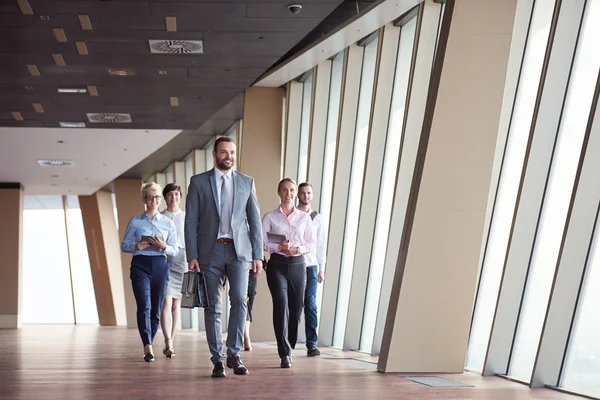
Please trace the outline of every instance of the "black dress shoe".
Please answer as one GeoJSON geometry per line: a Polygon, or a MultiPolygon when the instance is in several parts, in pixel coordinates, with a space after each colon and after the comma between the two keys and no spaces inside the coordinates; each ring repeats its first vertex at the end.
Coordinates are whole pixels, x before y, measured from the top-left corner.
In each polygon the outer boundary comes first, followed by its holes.
{"type": "Polygon", "coordinates": [[[145,354],[144,359],[144,361],[149,363],[154,361],[154,356],[153,354],[149,352],[150,353],[145,354]]]}
{"type": "Polygon", "coordinates": [[[240,356],[237,353],[236,355],[227,357],[227,366],[228,368],[232,368],[234,372],[234,374],[239,375],[246,375],[249,373],[247,368],[244,365],[242,361],[240,356]]]}
{"type": "Polygon", "coordinates": [[[216,378],[223,378],[227,375],[226,374],[223,363],[221,362],[218,362],[214,363],[214,366],[211,377],[216,378]]]}

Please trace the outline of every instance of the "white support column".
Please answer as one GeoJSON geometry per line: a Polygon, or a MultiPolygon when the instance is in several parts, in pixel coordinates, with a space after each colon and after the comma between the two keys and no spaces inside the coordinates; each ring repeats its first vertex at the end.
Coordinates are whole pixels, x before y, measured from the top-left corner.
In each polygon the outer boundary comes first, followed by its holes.
{"type": "Polygon", "coordinates": [[[487,375],[504,374],[508,373],[508,367],[518,320],[520,306],[531,256],[534,249],[535,238],[544,195],[556,137],[558,131],[563,103],[565,97],[585,1],[581,0],[574,0],[567,2],[562,2],[550,55],[543,85],[543,91],[539,101],[537,116],[528,145],[530,150],[524,162],[525,167],[522,176],[513,218],[513,224],[508,244],[503,273],[483,374],[487,375]]]}
{"type": "Polygon", "coordinates": [[[600,202],[600,185],[598,185],[598,172],[600,168],[600,110],[597,106],[600,89],[600,75],[599,75],[595,95],[579,165],[579,172],[575,184],[561,250],[559,254],[554,282],[531,382],[531,387],[557,386],[563,363],[563,357],[566,353],[580,294],[580,289],[586,269],[591,267],[589,257],[589,250],[593,243],[594,228],[598,236],[595,216],[600,202]]]}
{"type": "Polygon", "coordinates": [[[370,263],[377,215],[379,194],[385,154],[388,122],[390,110],[399,38],[400,28],[389,24],[380,29],[380,37],[378,53],[378,65],[375,74],[371,121],[367,143],[367,153],[362,187],[363,193],[360,208],[360,215],[357,235],[347,320],[345,329],[344,350],[359,350],[360,342],[370,268],[370,263]]]}
{"type": "Polygon", "coordinates": [[[298,174],[299,154],[299,145],[301,125],[303,90],[303,83],[292,81],[288,83],[286,101],[287,127],[284,157],[284,177],[290,177],[295,180],[298,174]]]}
{"type": "Polygon", "coordinates": [[[338,137],[331,211],[330,217],[328,250],[327,255],[327,278],[324,283],[319,332],[319,345],[331,346],[333,342],[334,323],[336,312],[339,278],[346,218],[346,205],[349,189],[355,126],[356,122],[364,47],[353,45],[347,48],[344,60],[345,64],[345,73],[343,82],[340,112],[340,122],[338,128],[338,137]]]}
{"type": "Polygon", "coordinates": [[[401,152],[396,180],[396,186],[390,226],[393,227],[389,232],[380,297],[373,343],[372,353],[376,355],[380,353],[384,330],[400,246],[404,223],[417,154],[418,145],[426,107],[428,89],[430,85],[431,70],[434,57],[438,32],[438,23],[440,16],[441,5],[430,0],[426,0],[422,5],[420,27],[417,27],[416,49],[410,94],[405,124],[405,130],[402,141],[401,152]]]}

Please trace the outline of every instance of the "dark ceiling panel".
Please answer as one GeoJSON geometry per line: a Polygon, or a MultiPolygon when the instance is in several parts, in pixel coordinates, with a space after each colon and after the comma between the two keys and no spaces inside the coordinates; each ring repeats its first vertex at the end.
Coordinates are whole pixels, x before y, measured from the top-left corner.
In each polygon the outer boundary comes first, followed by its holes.
{"type": "Polygon", "coordinates": [[[145,129],[175,129],[183,132],[126,175],[139,177],[163,168],[175,159],[180,160],[192,149],[204,146],[212,135],[222,133],[243,115],[243,91],[318,25],[343,0],[304,0],[302,13],[294,16],[287,8],[288,3],[280,0],[160,0],[29,0],[35,15],[22,15],[15,0],[0,0],[0,126],[21,126],[58,127],[60,121],[85,123],[92,128],[145,129]],[[149,39],[184,40],[203,40],[204,54],[150,54],[149,39]],[[131,114],[133,122],[128,124],[89,124],[85,115],[90,112],[123,112],[131,114]],[[59,87],[85,87],[95,85],[98,95],[57,93],[59,87]],[[165,16],[177,16],[177,32],[166,32],[165,16]],[[81,30],[79,15],[89,16],[93,30],[81,30]],[[63,28],[68,42],[58,43],[52,28],[63,28]],[[130,70],[135,76],[111,76],[109,69],[130,70]],[[85,42],[89,55],[79,55],[75,42],[85,42]],[[56,66],[52,53],[61,53],[66,66],[56,66]],[[26,64],[35,64],[42,76],[32,76],[26,64]],[[19,111],[26,121],[14,121],[10,111],[19,111]],[[41,103],[44,113],[36,113],[31,103],[41,103]],[[178,97],[178,106],[172,108],[169,97],[178,97]]]}
{"type": "Polygon", "coordinates": [[[322,18],[332,12],[339,4],[339,2],[318,2],[307,4],[302,4],[302,2],[297,2],[303,5],[301,12],[293,15],[287,7],[288,4],[295,3],[293,2],[285,2],[281,2],[269,3],[262,2],[258,3],[252,3],[248,4],[248,12],[247,17],[254,18],[258,17],[277,18],[293,18],[297,19],[308,18],[322,18]]]}
{"type": "Polygon", "coordinates": [[[157,16],[177,16],[175,17],[193,15],[204,16],[209,15],[235,17],[246,17],[246,3],[227,3],[223,2],[201,3],[171,2],[152,2],[150,5],[151,15],[157,16]]]}
{"type": "Polygon", "coordinates": [[[29,0],[30,5],[36,15],[49,15],[66,14],[77,15],[81,14],[97,16],[125,15],[132,17],[137,16],[150,16],[150,11],[148,2],[131,2],[93,1],[87,1],[29,0]]]}

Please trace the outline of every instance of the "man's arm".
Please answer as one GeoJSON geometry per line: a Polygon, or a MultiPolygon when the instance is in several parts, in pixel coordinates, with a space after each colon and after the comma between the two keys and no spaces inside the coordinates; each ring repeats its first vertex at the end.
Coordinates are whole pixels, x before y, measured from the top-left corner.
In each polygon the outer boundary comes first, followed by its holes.
{"type": "Polygon", "coordinates": [[[187,261],[198,258],[197,230],[199,211],[199,202],[196,184],[194,179],[191,178],[186,198],[185,220],[184,227],[184,233],[186,249],[187,261]]]}
{"type": "Polygon", "coordinates": [[[325,224],[324,220],[321,215],[317,215],[318,228],[317,231],[317,244],[316,251],[317,261],[319,268],[319,272],[323,272],[325,268],[326,261],[327,241],[327,228],[325,224]]]}
{"type": "Polygon", "coordinates": [[[246,207],[247,220],[250,230],[250,238],[252,249],[252,256],[253,260],[263,260],[263,241],[262,224],[260,216],[260,212],[255,189],[254,179],[252,177],[251,192],[246,207]]]}

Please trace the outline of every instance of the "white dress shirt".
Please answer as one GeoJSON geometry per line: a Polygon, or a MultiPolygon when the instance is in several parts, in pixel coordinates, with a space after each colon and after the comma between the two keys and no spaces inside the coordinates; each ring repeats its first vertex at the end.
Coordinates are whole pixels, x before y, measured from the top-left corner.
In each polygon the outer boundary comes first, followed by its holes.
{"type": "MultiPolygon", "coordinates": [[[[318,213],[312,221],[316,242],[315,250],[306,255],[305,259],[307,266],[319,266],[319,272],[323,272],[325,268],[326,259],[327,237],[327,228],[321,215],[318,213]]],[[[309,209],[306,213],[310,216],[313,210],[309,209]]]]}
{"type": "Polygon", "coordinates": [[[292,213],[287,217],[282,210],[280,205],[274,210],[265,214],[262,220],[263,234],[263,245],[265,250],[271,253],[276,253],[287,256],[278,250],[278,244],[268,243],[267,232],[283,235],[290,241],[289,247],[298,247],[299,251],[298,255],[305,255],[313,251],[315,247],[315,233],[310,215],[295,208],[292,213]]]}
{"type": "MultiPolygon", "coordinates": [[[[233,210],[233,189],[234,191],[232,176],[232,170],[230,169],[226,174],[217,168],[214,168],[216,182],[218,203],[219,205],[218,211],[220,215],[221,205],[221,201],[228,201],[232,203],[230,209],[233,210]],[[221,191],[223,182],[222,178],[225,174],[228,178],[225,182],[230,185],[229,188],[229,193],[231,193],[230,199],[221,199],[221,191]]],[[[223,238],[233,238],[233,232],[231,231],[227,234],[222,234],[218,231],[218,239],[223,238]]]]}
{"type": "Polygon", "coordinates": [[[160,213],[172,219],[176,228],[177,238],[176,242],[178,247],[185,250],[184,228],[185,218],[185,213],[181,209],[177,209],[174,213],[169,211],[166,209],[160,213]]]}

